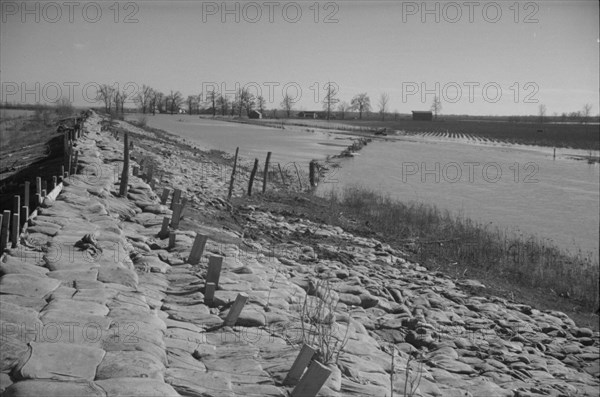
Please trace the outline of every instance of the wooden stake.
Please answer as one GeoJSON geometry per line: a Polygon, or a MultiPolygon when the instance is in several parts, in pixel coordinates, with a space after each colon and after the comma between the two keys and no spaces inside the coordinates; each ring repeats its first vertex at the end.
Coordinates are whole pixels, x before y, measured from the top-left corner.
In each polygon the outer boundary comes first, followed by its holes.
{"type": "Polygon", "coordinates": [[[20,209],[20,196],[18,195],[14,195],[13,198],[13,207],[12,212],[18,214],[20,209]]]}
{"type": "Polygon", "coordinates": [[[315,397],[329,377],[331,373],[331,370],[320,363],[316,361],[312,361],[303,377],[300,380],[298,384],[292,392],[290,397],[315,397]]]}
{"type": "Polygon", "coordinates": [[[25,181],[24,186],[24,200],[23,205],[28,206],[30,205],[30,183],[29,181],[25,181]]]}
{"type": "Polygon", "coordinates": [[[176,241],[176,233],[173,231],[172,230],[169,234],[169,238],[168,249],[172,249],[175,245],[176,241]]]}
{"type": "Polygon", "coordinates": [[[73,175],[77,174],[78,166],[78,156],[79,152],[77,151],[75,151],[72,174],[73,175]]]}
{"type": "Polygon", "coordinates": [[[263,180],[262,193],[264,194],[266,191],[268,179],[268,168],[272,152],[268,152],[267,155],[263,173],[263,180]]]}
{"type": "Polygon", "coordinates": [[[303,374],[305,369],[316,352],[316,350],[304,343],[301,349],[286,377],[283,382],[283,385],[289,386],[293,386],[297,384],[303,374]]]}
{"type": "Polygon", "coordinates": [[[129,176],[129,145],[128,134],[126,131],[124,134],[124,162],[123,169],[121,177],[120,191],[119,192],[121,197],[125,197],[127,196],[129,176]]]}
{"type": "Polygon", "coordinates": [[[171,225],[174,229],[178,228],[181,216],[182,205],[179,203],[174,205],[173,213],[172,216],[171,221],[171,225]]]}
{"type": "Polygon", "coordinates": [[[215,292],[216,288],[215,284],[211,282],[207,283],[206,283],[205,287],[204,300],[206,304],[212,304],[213,302],[215,292]]]}
{"type": "Polygon", "coordinates": [[[282,184],[286,185],[285,184],[285,180],[284,175],[282,171],[282,169],[280,165],[280,163],[278,163],[278,166],[281,178],[282,184]]]}
{"type": "Polygon", "coordinates": [[[12,239],[12,243],[11,247],[15,249],[18,245],[20,232],[19,234],[19,224],[20,224],[18,211],[16,211],[12,216],[12,231],[11,235],[12,239]]]}
{"type": "Polygon", "coordinates": [[[311,160],[309,164],[309,177],[310,187],[313,188],[317,186],[316,181],[316,162],[313,160],[311,160]]]}
{"type": "Polygon", "coordinates": [[[239,147],[236,148],[236,149],[232,171],[228,193],[228,195],[227,199],[229,200],[231,199],[234,185],[235,176],[237,165],[239,149],[239,147]]]}
{"type": "Polygon", "coordinates": [[[161,204],[166,205],[168,198],[168,197],[170,193],[170,189],[168,188],[164,188],[163,191],[161,198],[161,204]]]}
{"type": "Polygon", "coordinates": [[[158,235],[159,238],[165,238],[169,236],[168,226],[170,221],[169,217],[164,217],[162,222],[161,229],[158,235]]]}
{"type": "Polygon", "coordinates": [[[193,265],[198,264],[203,253],[208,237],[207,235],[197,234],[194,241],[190,255],[188,259],[188,262],[193,265]]]}
{"type": "Polygon", "coordinates": [[[64,178],[65,170],[64,165],[61,165],[61,171],[59,176],[60,182],[62,182],[64,178]]]}
{"type": "Polygon", "coordinates": [[[231,326],[235,325],[240,314],[248,299],[247,295],[243,293],[237,294],[237,296],[235,301],[232,306],[229,310],[228,314],[225,319],[223,325],[226,326],[231,326]]]}
{"type": "Polygon", "coordinates": [[[37,194],[41,194],[42,188],[42,182],[41,177],[36,177],[36,192],[37,194]]]}
{"type": "Polygon", "coordinates": [[[51,189],[52,192],[57,186],[57,182],[58,182],[57,176],[52,176],[51,189]]]}
{"type": "Polygon", "coordinates": [[[299,183],[301,191],[303,188],[302,183],[299,171],[297,166],[295,162],[293,163],[295,168],[299,183]]]}
{"type": "Polygon", "coordinates": [[[20,222],[20,226],[22,229],[29,216],[29,206],[25,205],[21,207],[20,222]]]}
{"type": "Polygon", "coordinates": [[[251,173],[248,186],[248,196],[251,196],[252,192],[252,188],[254,179],[257,171],[259,162],[258,159],[255,159],[254,165],[252,170],[251,173]]]}
{"type": "Polygon", "coordinates": [[[10,228],[11,210],[5,210],[2,215],[0,233],[0,255],[4,250],[4,249],[8,247],[10,228]]]}
{"type": "Polygon", "coordinates": [[[182,191],[179,189],[175,189],[173,194],[172,201],[170,207],[171,211],[172,210],[174,209],[174,205],[179,203],[180,201],[182,191]]]}
{"type": "Polygon", "coordinates": [[[213,255],[209,257],[208,269],[207,272],[206,282],[214,283],[216,288],[218,288],[223,259],[222,256],[213,255]]]}

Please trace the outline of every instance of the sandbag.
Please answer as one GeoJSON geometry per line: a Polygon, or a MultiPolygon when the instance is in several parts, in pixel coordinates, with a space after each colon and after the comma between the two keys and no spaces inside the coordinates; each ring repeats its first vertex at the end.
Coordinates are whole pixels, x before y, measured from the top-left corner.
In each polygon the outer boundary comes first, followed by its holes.
{"type": "Polygon", "coordinates": [[[67,382],[44,380],[26,380],[13,384],[4,391],[3,397],[30,397],[34,396],[55,397],[106,397],[105,391],[92,382],[67,382]]]}
{"type": "Polygon", "coordinates": [[[99,316],[105,316],[110,312],[107,306],[102,304],[96,303],[92,301],[81,301],[70,299],[57,299],[51,301],[48,305],[45,310],[62,310],[67,311],[71,310],[78,313],[94,315],[99,316]]]}
{"type": "Polygon", "coordinates": [[[108,351],[98,367],[96,374],[96,380],[108,379],[120,377],[128,377],[149,378],[163,381],[163,374],[166,369],[163,363],[153,355],[143,351],[108,351]]]}
{"type": "Polygon", "coordinates": [[[97,280],[102,282],[109,283],[113,283],[120,284],[131,287],[135,288],[138,284],[138,278],[137,274],[133,271],[120,266],[113,265],[111,266],[100,266],[97,278],[97,280]]]}
{"type": "Polygon", "coordinates": [[[27,361],[16,369],[16,379],[49,379],[58,380],[81,381],[85,380],[92,381],[95,377],[97,367],[103,359],[105,352],[99,348],[81,345],[62,343],[44,343],[30,342],[31,355],[27,361]]]}
{"type": "Polygon", "coordinates": [[[180,397],[180,395],[169,385],[158,380],[141,378],[112,378],[114,379],[100,380],[96,381],[95,384],[102,388],[110,397],[180,397]]]}
{"type": "Polygon", "coordinates": [[[39,276],[44,276],[48,272],[47,268],[30,263],[27,263],[26,258],[20,258],[9,256],[5,263],[0,263],[0,276],[8,274],[27,274],[39,276]]]}
{"type": "Polygon", "coordinates": [[[61,281],[45,277],[23,274],[7,274],[0,278],[0,293],[34,297],[41,298],[54,290],[60,286],[61,281]]]}
{"type": "Polygon", "coordinates": [[[36,335],[24,333],[21,327],[16,324],[8,323],[0,321],[0,326],[2,330],[2,344],[0,348],[0,371],[5,372],[9,372],[20,362],[30,354],[26,339],[34,339],[36,335]]]}

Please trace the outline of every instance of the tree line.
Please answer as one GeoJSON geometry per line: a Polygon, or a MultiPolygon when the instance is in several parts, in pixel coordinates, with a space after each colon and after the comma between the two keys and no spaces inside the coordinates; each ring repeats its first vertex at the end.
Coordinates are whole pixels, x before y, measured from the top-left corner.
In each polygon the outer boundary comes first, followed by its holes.
{"type": "MultiPolygon", "coordinates": [[[[143,113],[178,113],[182,110],[190,114],[212,114],[212,116],[250,116],[251,112],[257,111],[267,117],[266,101],[264,97],[260,95],[256,96],[245,88],[239,88],[233,97],[214,91],[184,97],[181,92],[172,90],[167,94],[144,84],[141,89],[130,98],[125,89],[120,90],[112,86],[105,84],[100,86],[99,98],[104,104],[105,112],[124,112],[124,104],[127,99],[132,99],[143,113]]],[[[363,119],[363,115],[370,115],[373,109],[369,95],[363,92],[355,95],[349,103],[339,99],[339,87],[335,84],[330,82],[324,85],[325,95],[322,102],[322,117],[328,120],[332,118],[345,119],[350,112],[358,113],[358,119],[363,119]]],[[[538,121],[580,122],[585,123],[591,119],[592,104],[585,104],[581,110],[559,115],[555,112],[552,117],[546,117],[546,105],[540,104],[538,108],[538,121]]],[[[388,93],[382,92],[378,98],[376,110],[381,120],[385,121],[386,117],[392,117],[396,120],[399,115],[397,110],[391,112],[389,108],[390,98],[388,93]]],[[[286,93],[278,107],[270,109],[270,117],[277,118],[280,110],[283,116],[290,118],[294,109],[295,102],[293,98],[286,93]]],[[[442,104],[439,97],[435,95],[430,108],[436,120],[442,109],[442,104]]],[[[509,116],[510,121],[529,120],[530,116],[509,116]]]]}

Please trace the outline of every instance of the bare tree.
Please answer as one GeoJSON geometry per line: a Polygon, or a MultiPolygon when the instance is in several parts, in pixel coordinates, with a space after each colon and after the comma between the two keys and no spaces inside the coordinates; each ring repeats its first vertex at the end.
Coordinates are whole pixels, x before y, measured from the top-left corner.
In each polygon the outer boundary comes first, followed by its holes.
{"type": "Polygon", "coordinates": [[[355,110],[359,112],[359,119],[362,119],[362,113],[370,111],[371,107],[370,100],[369,96],[365,93],[361,93],[356,95],[351,101],[351,106],[352,110],[355,110]]]}
{"type": "Polygon", "coordinates": [[[583,123],[586,124],[589,122],[589,118],[591,114],[592,105],[588,103],[584,105],[581,114],[583,123]]]}
{"type": "Polygon", "coordinates": [[[347,102],[343,101],[341,101],[338,106],[338,112],[341,119],[343,119],[345,118],[345,114],[349,109],[349,105],[347,102]]]}
{"type": "Polygon", "coordinates": [[[258,109],[258,111],[262,114],[264,114],[265,110],[266,101],[263,97],[259,95],[256,99],[256,105],[258,109]]]}
{"type": "Polygon", "coordinates": [[[116,112],[118,113],[120,107],[120,112],[124,114],[124,103],[128,97],[128,93],[124,90],[121,91],[115,90],[115,102],[116,112]]]}
{"type": "Polygon", "coordinates": [[[238,91],[239,105],[239,109],[238,109],[240,119],[242,116],[242,111],[245,110],[247,115],[253,108],[255,104],[255,100],[254,95],[250,93],[248,89],[243,89],[243,88],[238,91]]]}
{"type": "Polygon", "coordinates": [[[169,95],[166,98],[165,103],[166,101],[166,106],[172,116],[176,111],[178,111],[183,101],[183,99],[182,95],[179,91],[173,92],[173,90],[171,90],[169,95]]]}
{"type": "Polygon", "coordinates": [[[217,103],[219,99],[225,98],[225,104],[228,104],[227,98],[217,94],[213,88],[213,90],[209,92],[207,96],[207,100],[210,104],[212,111],[213,117],[217,116],[216,115],[217,103]]]}
{"type": "Polygon", "coordinates": [[[546,107],[544,104],[540,104],[538,108],[538,114],[540,123],[542,123],[543,124],[545,120],[544,120],[546,113],[546,107]]]}
{"type": "Polygon", "coordinates": [[[389,100],[389,95],[386,93],[382,93],[379,99],[379,113],[381,114],[382,120],[383,122],[385,119],[385,113],[387,112],[389,100]]]}
{"type": "Polygon", "coordinates": [[[197,105],[196,105],[198,101],[198,97],[194,95],[189,95],[186,100],[188,108],[188,112],[190,115],[193,114],[193,111],[197,105]]]}
{"type": "Polygon", "coordinates": [[[434,114],[436,120],[438,118],[438,114],[440,113],[442,108],[442,104],[440,98],[436,95],[434,98],[433,102],[431,106],[431,109],[434,114]]]}
{"type": "Polygon", "coordinates": [[[323,107],[326,112],[326,116],[327,120],[330,120],[331,113],[335,106],[339,101],[336,97],[339,92],[337,85],[329,82],[324,86],[327,92],[323,101],[323,107]]]}
{"type": "Polygon", "coordinates": [[[142,88],[133,99],[140,107],[142,111],[143,114],[145,114],[147,110],[153,94],[153,90],[150,86],[143,85],[142,88]]]}
{"type": "Polygon", "coordinates": [[[112,106],[112,105],[114,98],[115,90],[113,87],[106,84],[104,84],[100,86],[99,94],[99,98],[104,102],[105,106],[105,111],[109,113],[110,113],[112,106]]]}
{"type": "MultiPolygon", "coordinates": [[[[218,95],[216,99],[216,107],[217,105],[221,112],[221,116],[225,116],[228,110],[229,106],[229,101],[226,95],[218,95]]],[[[214,110],[213,113],[214,115],[214,110]]]]}
{"type": "Polygon", "coordinates": [[[282,109],[285,111],[288,118],[290,117],[292,108],[293,108],[293,101],[291,97],[286,93],[281,103],[282,109]]]}

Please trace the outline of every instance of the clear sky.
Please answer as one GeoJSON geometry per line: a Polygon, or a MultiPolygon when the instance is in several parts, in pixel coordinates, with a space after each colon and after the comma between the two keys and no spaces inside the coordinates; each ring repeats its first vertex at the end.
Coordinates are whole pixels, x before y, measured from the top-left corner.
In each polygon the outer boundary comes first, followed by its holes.
{"type": "Polygon", "coordinates": [[[390,96],[389,111],[429,110],[435,93],[440,95],[443,114],[503,115],[510,114],[537,114],[539,105],[544,104],[549,114],[581,110],[586,103],[592,104],[592,114],[599,113],[599,9],[597,1],[462,1],[454,2],[366,1],[300,2],[278,1],[234,2],[170,1],[93,2],[73,1],[2,1],[2,17],[0,31],[0,78],[2,82],[2,101],[31,103],[55,100],[59,95],[71,97],[76,105],[85,105],[95,96],[97,84],[112,84],[133,93],[142,83],[167,93],[176,89],[186,96],[199,94],[216,86],[218,91],[233,92],[237,84],[263,94],[268,108],[279,107],[285,91],[297,99],[294,109],[317,110],[322,108],[325,84],[330,80],[340,87],[339,99],[349,102],[354,95],[365,92],[370,96],[373,110],[377,110],[380,95],[385,92],[390,96]]]}

